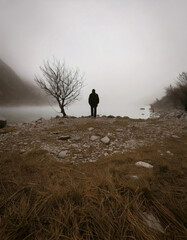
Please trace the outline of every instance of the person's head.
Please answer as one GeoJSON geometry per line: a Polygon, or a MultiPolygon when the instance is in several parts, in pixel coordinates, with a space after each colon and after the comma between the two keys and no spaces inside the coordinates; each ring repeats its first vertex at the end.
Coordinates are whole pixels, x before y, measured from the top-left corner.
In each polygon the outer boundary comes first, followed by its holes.
{"type": "Polygon", "coordinates": [[[95,93],[95,89],[92,89],[92,93],[95,93]]]}

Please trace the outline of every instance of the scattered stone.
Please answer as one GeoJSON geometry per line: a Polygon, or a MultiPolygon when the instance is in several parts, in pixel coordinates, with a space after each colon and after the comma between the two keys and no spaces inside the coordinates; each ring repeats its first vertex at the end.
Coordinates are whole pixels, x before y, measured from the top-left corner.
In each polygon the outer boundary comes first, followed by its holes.
{"type": "Polygon", "coordinates": [[[57,139],[61,140],[66,140],[70,139],[70,136],[62,136],[57,139]]]}
{"type": "Polygon", "coordinates": [[[172,156],[174,155],[171,151],[167,150],[166,153],[172,156]]]}
{"type": "Polygon", "coordinates": [[[80,147],[77,145],[79,144],[71,144],[71,147],[76,148],[80,147]]]}
{"type": "Polygon", "coordinates": [[[150,164],[142,161],[139,161],[135,163],[136,166],[141,167],[149,168],[153,168],[153,165],[150,164]]]}
{"type": "Polygon", "coordinates": [[[172,135],[172,138],[179,139],[180,139],[180,137],[176,135],[172,135]]]}
{"type": "Polygon", "coordinates": [[[110,142],[110,138],[109,140],[108,136],[106,136],[100,140],[105,144],[109,144],[110,142]]]}
{"type": "Polygon", "coordinates": [[[97,140],[99,137],[98,136],[94,136],[94,135],[90,137],[90,140],[93,141],[97,140]]]}
{"type": "Polygon", "coordinates": [[[76,136],[71,139],[74,141],[79,141],[81,138],[78,136],[76,136]]]}
{"type": "Polygon", "coordinates": [[[131,177],[135,179],[139,179],[140,178],[136,175],[131,175],[131,177]]]}
{"type": "Polygon", "coordinates": [[[62,151],[61,151],[58,156],[61,158],[67,157],[66,156],[68,151],[66,150],[62,151]]]}
{"type": "Polygon", "coordinates": [[[90,131],[91,131],[95,128],[91,127],[87,129],[89,130],[90,131]]]}
{"type": "Polygon", "coordinates": [[[117,130],[116,128],[116,132],[123,132],[123,129],[118,128],[117,130]]]}
{"type": "Polygon", "coordinates": [[[90,159],[89,162],[96,162],[96,160],[94,159],[90,159]]]}
{"type": "Polygon", "coordinates": [[[116,150],[112,152],[114,153],[112,154],[117,154],[121,152],[117,150],[116,150]]]}
{"type": "Polygon", "coordinates": [[[84,148],[88,148],[90,146],[86,144],[83,145],[84,148]]]}
{"type": "Polygon", "coordinates": [[[164,230],[160,223],[159,219],[157,218],[151,213],[144,212],[142,216],[145,221],[149,227],[157,231],[164,233],[164,230]]]}
{"type": "MultiPolygon", "coordinates": [[[[11,151],[12,148],[18,152],[23,149],[30,151],[33,147],[38,145],[42,148],[53,154],[53,157],[61,161],[60,157],[57,157],[62,150],[67,150],[66,160],[72,161],[74,160],[77,164],[83,160],[87,162],[90,160],[96,160],[103,156],[111,155],[119,152],[122,154],[133,150],[139,147],[149,145],[159,140],[160,145],[164,147],[163,140],[166,136],[178,140],[177,137],[182,135],[187,129],[186,124],[183,118],[174,118],[166,120],[162,119],[155,121],[132,121],[126,117],[125,121],[129,124],[119,125],[115,118],[97,118],[96,121],[100,124],[101,122],[101,128],[97,128],[97,135],[93,137],[95,128],[92,124],[93,120],[85,117],[84,118],[70,119],[63,119],[63,122],[67,127],[68,132],[64,133],[58,129],[58,124],[62,119],[54,118],[50,120],[45,120],[45,122],[36,123],[36,122],[20,124],[19,123],[9,124],[8,129],[4,128],[0,129],[0,151],[11,151]],[[107,136],[110,140],[110,144],[102,144],[101,138],[107,136]],[[93,126],[94,131],[87,127],[86,129],[79,128],[79,125],[85,125],[89,126],[93,126]],[[61,138],[66,141],[55,141],[54,138],[52,142],[51,135],[57,139],[61,138]],[[72,152],[70,158],[70,154],[71,149],[80,155],[74,158],[74,153],[72,152]],[[106,123],[106,128],[102,129],[102,123],[106,123]],[[102,135],[105,130],[109,134],[102,135]],[[51,128],[51,132],[47,131],[51,128]],[[78,159],[84,157],[80,160],[78,159]]],[[[161,155],[173,154],[170,151],[166,153],[167,149],[160,151],[157,152],[161,155]]],[[[123,119],[119,120],[123,122],[123,119]]]]}

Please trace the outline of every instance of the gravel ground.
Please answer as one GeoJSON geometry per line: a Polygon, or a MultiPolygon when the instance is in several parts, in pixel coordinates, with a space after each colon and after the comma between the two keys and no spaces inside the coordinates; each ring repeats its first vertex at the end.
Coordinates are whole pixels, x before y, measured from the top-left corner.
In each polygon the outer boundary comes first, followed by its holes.
{"type": "Polygon", "coordinates": [[[161,143],[165,137],[169,137],[178,138],[187,128],[187,122],[185,117],[179,118],[173,115],[170,119],[162,118],[142,120],[114,117],[108,117],[88,118],[84,117],[78,118],[63,118],[57,117],[50,120],[40,119],[32,123],[12,124],[0,130],[0,152],[17,151],[23,153],[31,150],[35,148],[40,148],[46,150],[59,161],[84,162],[90,161],[91,162],[97,161],[101,157],[111,155],[117,153],[124,153],[145,145],[150,145],[157,141],[161,143]],[[103,143],[102,138],[107,136],[107,141],[103,143]]]}

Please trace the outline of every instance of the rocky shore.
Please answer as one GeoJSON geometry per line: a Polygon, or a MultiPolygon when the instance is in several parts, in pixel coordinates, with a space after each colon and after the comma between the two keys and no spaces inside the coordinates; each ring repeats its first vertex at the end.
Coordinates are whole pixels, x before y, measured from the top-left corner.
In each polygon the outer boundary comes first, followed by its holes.
{"type": "MultiPolygon", "coordinates": [[[[152,114],[152,118],[146,120],[138,119],[132,119],[125,117],[99,117],[95,119],[87,117],[75,118],[76,117],[64,118],[58,117],[48,120],[42,119],[29,123],[12,124],[0,130],[0,152],[17,151],[21,153],[24,153],[36,148],[47,150],[49,154],[59,161],[69,161],[74,163],[85,162],[96,162],[100,157],[107,156],[117,153],[124,153],[145,145],[150,145],[157,141],[162,143],[163,139],[168,137],[177,138],[186,131],[186,127],[187,113],[177,111],[174,113],[160,113],[159,116],[154,113],[152,114]]],[[[168,149],[165,153],[160,152],[160,154],[172,154],[172,150],[168,149]]]]}
{"type": "Polygon", "coordinates": [[[168,119],[175,118],[187,120],[187,112],[180,108],[178,109],[170,109],[172,108],[168,109],[158,108],[151,105],[151,118],[168,119]]]}

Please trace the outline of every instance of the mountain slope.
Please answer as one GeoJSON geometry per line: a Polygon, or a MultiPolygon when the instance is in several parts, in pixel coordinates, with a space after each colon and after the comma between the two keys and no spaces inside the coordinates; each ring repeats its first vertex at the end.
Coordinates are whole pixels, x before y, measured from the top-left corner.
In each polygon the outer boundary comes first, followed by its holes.
{"type": "Polygon", "coordinates": [[[0,59],[0,104],[1,106],[6,105],[33,105],[44,104],[46,103],[46,99],[42,96],[39,90],[34,86],[30,85],[27,83],[21,80],[13,70],[5,63],[0,59]]]}

